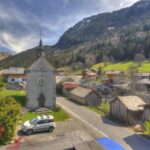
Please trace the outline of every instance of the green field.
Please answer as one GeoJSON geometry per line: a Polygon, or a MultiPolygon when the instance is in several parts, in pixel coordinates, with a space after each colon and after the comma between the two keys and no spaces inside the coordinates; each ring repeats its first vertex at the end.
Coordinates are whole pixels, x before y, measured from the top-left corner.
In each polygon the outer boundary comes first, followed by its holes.
{"type": "MultiPolygon", "coordinates": [[[[102,67],[104,71],[117,70],[126,72],[128,69],[130,67],[134,65],[135,66],[137,66],[137,64],[133,62],[129,61],[131,62],[127,62],[115,63],[108,63],[106,67],[104,67],[104,63],[99,63],[92,66],[92,68],[96,68],[97,69],[101,66],[102,67]]],[[[144,64],[143,62],[141,67],[138,67],[138,71],[141,72],[145,73],[144,72],[150,73],[150,61],[145,61],[144,64]]]]}
{"type": "MultiPolygon", "coordinates": [[[[3,98],[11,96],[12,97],[19,103],[20,103],[22,107],[25,106],[26,96],[26,95],[25,91],[21,91],[11,90],[4,89],[0,90],[0,97],[4,97],[3,98]]],[[[54,116],[56,122],[57,121],[63,121],[70,118],[68,114],[62,109],[60,108],[59,112],[57,109],[56,109],[48,113],[49,114],[54,116]]],[[[23,116],[22,114],[21,120],[23,121],[30,120],[35,117],[39,115],[40,114],[32,112],[29,112],[25,113],[23,116]]]]}

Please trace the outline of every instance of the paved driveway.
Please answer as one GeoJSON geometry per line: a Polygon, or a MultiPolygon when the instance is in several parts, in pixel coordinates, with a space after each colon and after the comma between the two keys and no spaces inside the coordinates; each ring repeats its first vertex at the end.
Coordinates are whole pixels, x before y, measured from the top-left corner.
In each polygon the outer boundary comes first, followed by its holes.
{"type": "Polygon", "coordinates": [[[94,112],[84,107],[65,99],[66,98],[61,97],[57,97],[57,103],[62,106],[63,110],[64,109],[73,116],[79,120],[90,129],[92,129],[98,133],[102,134],[104,137],[108,137],[111,138],[123,146],[125,149],[130,150],[150,150],[150,140],[146,139],[141,136],[136,134],[132,131],[126,128],[121,126],[110,120],[106,118],[102,118],[101,116],[94,112]]]}

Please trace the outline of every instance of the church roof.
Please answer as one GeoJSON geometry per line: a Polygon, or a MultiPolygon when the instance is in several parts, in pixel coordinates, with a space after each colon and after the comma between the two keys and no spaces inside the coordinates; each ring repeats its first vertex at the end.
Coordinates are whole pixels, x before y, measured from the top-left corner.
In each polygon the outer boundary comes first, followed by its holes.
{"type": "Polygon", "coordinates": [[[45,70],[54,70],[53,66],[47,61],[45,57],[42,56],[36,60],[27,70],[42,70],[40,69],[45,70]]]}

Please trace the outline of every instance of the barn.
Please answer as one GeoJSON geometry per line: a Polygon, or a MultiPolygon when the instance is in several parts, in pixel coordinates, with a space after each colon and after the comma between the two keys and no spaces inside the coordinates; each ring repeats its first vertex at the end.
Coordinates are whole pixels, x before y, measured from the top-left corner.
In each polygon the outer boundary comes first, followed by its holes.
{"type": "Polygon", "coordinates": [[[150,121],[150,104],[146,104],[142,106],[144,107],[143,119],[147,121],[150,121]]]}
{"type": "Polygon", "coordinates": [[[114,118],[123,122],[126,122],[128,124],[136,124],[141,120],[143,119],[143,114],[144,108],[143,106],[145,103],[142,99],[137,96],[120,96],[110,102],[110,115],[114,118]]]}
{"type": "Polygon", "coordinates": [[[71,99],[80,104],[90,106],[99,106],[101,102],[101,100],[100,96],[96,91],[92,89],[79,86],[80,87],[78,87],[71,91],[70,96],[71,99]]]}

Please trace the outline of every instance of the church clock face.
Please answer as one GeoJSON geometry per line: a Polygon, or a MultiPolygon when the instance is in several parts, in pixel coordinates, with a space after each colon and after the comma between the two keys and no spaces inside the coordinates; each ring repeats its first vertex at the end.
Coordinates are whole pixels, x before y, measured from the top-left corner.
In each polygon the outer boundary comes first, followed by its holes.
{"type": "Polygon", "coordinates": [[[37,80],[39,86],[41,86],[41,87],[45,85],[46,81],[47,80],[43,77],[39,77],[37,80]]]}

